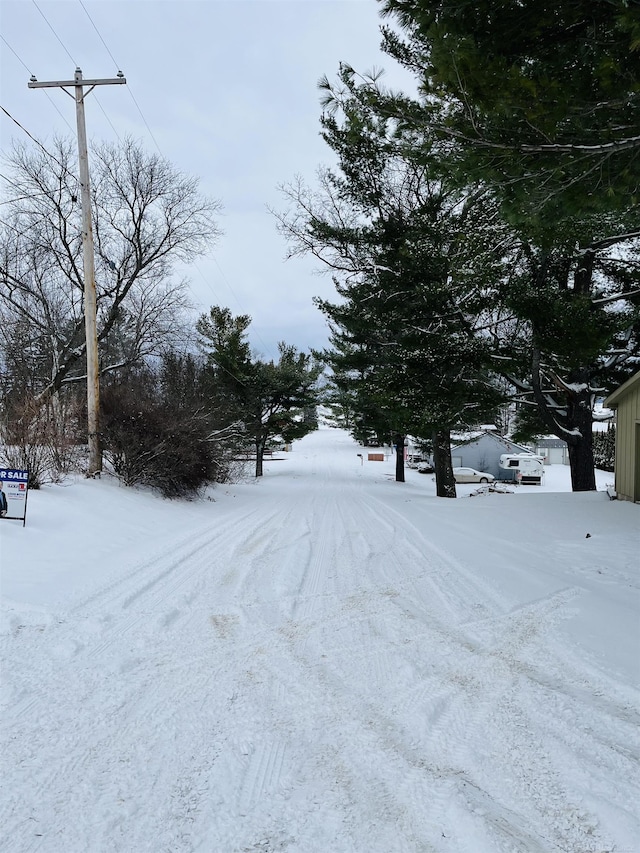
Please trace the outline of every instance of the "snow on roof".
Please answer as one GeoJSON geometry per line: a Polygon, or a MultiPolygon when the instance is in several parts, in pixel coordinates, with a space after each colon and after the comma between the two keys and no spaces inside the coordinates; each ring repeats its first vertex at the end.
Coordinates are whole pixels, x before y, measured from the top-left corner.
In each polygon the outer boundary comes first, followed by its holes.
{"type": "Polygon", "coordinates": [[[470,444],[486,435],[500,443],[509,450],[515,449],[520,450],[525,453],[532,453],[531,449],[515,442],[511,439],[496,432],[484,429],[463,433],[452,433],[451,437],[452,445],[452,449],[462,446],[470,444]]]}

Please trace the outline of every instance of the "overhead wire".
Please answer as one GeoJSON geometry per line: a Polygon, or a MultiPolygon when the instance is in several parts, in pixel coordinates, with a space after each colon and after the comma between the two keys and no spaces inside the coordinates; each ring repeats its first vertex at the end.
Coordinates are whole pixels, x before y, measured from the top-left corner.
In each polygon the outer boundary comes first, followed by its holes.
{"type": "Polygon", "coordinates": [[[84,4],[83,0],[78,0],[85,13],[92,25],[95,31],[103,45],[113,62],[117,70],[120,70],[120,66],[119,66],[109,48],[84,4]]]}
{"type": "MultiPolygon", "coordinates": [[[[77,177],[31,133],[6,109],[0,105],[0,109],[46,154],[63,168],[65,172],[77,182],[77,177]]],[[[69,50],[53,26],[36,1],[31,1],[67,55],[77,68],[78,64],[69,50]]],[[[97,35],[115,66],[119,70],[118,64],[96,24],[82,0],[78,0],[97,35]]],[[[160,155],[165,157],[129,85],[127,89],[138,112],[150,136],[160,155]]],[[[239,307],[243,311],[241,302],[224,273],[218,261],[214,258],[214,262],[223,280],[239,307]]],[[[198,265],[194,263],[196,269],[216,300],[219,301],[219,297],[208,278],[204,274],[198,265]]],[[[4,37],[0,36],[3,41],[31,76],[35,76],[31,70],[4,37]]],[[[97,96],[96,101],[106,120],[119,140],[120,135],[102,106],[97,96]]],[[[51,103],[70,129],[74,130],[46,91],[45,93],[51,103]]],[[[256,331],[255,335],[265,348],[270,349],[256,331]]],[[[5,222],[8,227],[13,227],[5,222]]]]}
{"type": "MultiPolygon", "coordinates": [[[[78,0],[86,15],[107,52],[113,62],[116,69],[120,70],[121,68],[107,44],[96,24],[82,0],[78,0]]],[[[129,84],[128,83],[127,88],[128,93],[137,109],[144,124],[159,153],[162,153],[150,127],[146,120],[129,84]]]]}
{"type": "Polygon", "coordinates": [[[21,231],[14,225],[0,218],[0,224],[16,232],[20,236],[26,233],[30,229],[28,228],[21,231]]]}
{"type": "MultiPolygon", "coordinates": [[[[12,46],[8,42],[5,37],[0,34],[0,39],[17,59],[31,77],[35,76],[30,68],[25,63],[12,46]]],[[[73,128],[48,92],[44,92],[50,103],[62,119],[72,132],[75,132],[73,128]]]]}
{"type": "MultiPolygon", "coordinates": [[[[102,35],[99,29],[82,0],[78,1],[108,54],[114,64],[115,68],[119,70],[121,67],[117,61],[102,35]]],[[[128,84],[127,89],[149,134],[159,153],[163,158],[165,156],[158,143],[135,97],[130,84],[128,84]]],[[[239,299],[235,293],[218,262],[217,259],[213,258],[214,262],[220,273],[224,282],[243,313],[246,313],[242,307],[239,299]]],[[[219,297],[208,278],[204,274],[196,262],[194,260],[193,265],[217,301],[219,297]]],[[[269,348],[256,331],[255,335],[268,352],[269,348]]]]}
{"type": "Polygon", "coordinates": [[[68,175],[77,183],[79,179],[53,154],[32,134],[16,119],[11,114],[6,108],[0,105],[0,110],[23,131],[44,153],[58,164],[64,171],[68,175]]]}
{"type": "MultiPolygon", "coordinates": [[[[53,154],[29,131],[4,107],[0,105],[0,108],[10,120],[14,122],[42,151],[53,160],[77,183],[77,176],[70,172],[66,166],[53,154]]],[[[34,76],[31,70],[4,36],[0,35],[0,38],[30,75],[34,76]]],[[[64,115],[54,102],[49,93],[45,92],[49,100],[68,127],[73,130],[64,115]]],[[[8,177],[1,176],[6,180],[14,184],[8,177]]]]}
{"type": "MultiPolygon", "coordinates": [[[[48,196],[49,193],[43,192],[41,193],[30,193],[11,199],[0,201],[0,205],[9,204],[19,201],[37,197],[48,196]]],[[[18,183],[0,172],[0,178],[19,190],[24,190],[18,183]]]]}
{"type": "Polygon", "coordinates": [[[53,27],[38,5],[37,0],[32,0],[33,5],[34,5],[48,26],[51,30],[53,34],[69,57],[76,67],[78,67],[78,64],[73,57],[65,45],[62,41],[53,27]]]}
{"type": "MultiPolygon", "coordinates": [[[[31,1],[36,8],[57,40],[74,64],[75,68],[79,68],[79,64],[74,58],[60,37],[53,26],[38,5],[36,0],[31,1]]],[[[111,121],[100,101],[99,97],[95,94],[95,100],[105,119],[107,121],[117,138],[121,141],[120,136],[116,128],[111,121]]]]}

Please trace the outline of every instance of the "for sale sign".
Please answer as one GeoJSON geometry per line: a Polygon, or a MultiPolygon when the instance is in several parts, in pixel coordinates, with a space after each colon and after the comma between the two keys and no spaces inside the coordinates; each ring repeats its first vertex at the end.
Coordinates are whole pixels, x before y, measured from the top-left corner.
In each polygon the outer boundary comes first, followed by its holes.
{"type": "MultiPolygon", "coordinates": [[[[7,508],[5,518],[23,520],[23,527],[26,522],[26,512],[28,488],[28,471],[24,470],[8,469],[4,469],[0,468],[0,484],[5,495],[7,508]]],[[[5,502],[0,498],[0,502],[3,506],[5,502]]]]}

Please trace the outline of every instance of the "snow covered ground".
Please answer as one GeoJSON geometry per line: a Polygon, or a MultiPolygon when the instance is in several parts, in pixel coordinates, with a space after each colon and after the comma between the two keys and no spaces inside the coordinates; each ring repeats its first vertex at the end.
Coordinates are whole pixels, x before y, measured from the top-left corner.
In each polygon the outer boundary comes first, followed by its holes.
{"type": "MultiPolygon", "coordinates": [[[[234,853],[277,851],[295,853],[638,853],[640,834],[639,582],[640,506],[609,500],[605,493],[571,494],[566,467],[548,469],[543,487],[519,487],[515,494],[466,497],[474,487],[459,486],[459,501],[436,499],[433,478],[410,470],[405,485],[393,482],[393,461],[361,462],[358,448],[342,431],[321,429],[266,465],[263,479],[211,490],[209,500],[175,503],[120,486],[107,478],[48,487],[29,495],[27,526],[5,520],[0,526],[2,571],[2,758],[0,824],[2,853],[234,853]]],[[[599,472],[600,489],[613,478],[599,472]]]]}

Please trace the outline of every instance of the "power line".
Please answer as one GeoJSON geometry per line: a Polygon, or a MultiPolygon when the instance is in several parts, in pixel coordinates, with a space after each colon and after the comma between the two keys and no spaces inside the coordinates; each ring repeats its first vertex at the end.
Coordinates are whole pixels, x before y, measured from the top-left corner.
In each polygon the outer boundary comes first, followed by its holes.
{"type": "MultiPolygon", "coordinates": [[[[83,10],[113,63],[118,69],[118,63],[89,12],[83,0],[78,0],[83,10]]],[[[53,155],[3,107],[0,106],[7,116],[22,130],[50,157],[56,162],[70,175],[68,169],[53,155]]],[[[31,1],[59,43],[76,67],[78,64],[36,1],[31,1]]],[[[165,156],[162,151],[139,104],[129,86],[127,88],[134,104],[152,140],[161,156],[165,156]]],[[[218,262],[214,259],[223,280],[242,311],[244,310],[239,299],[225,275],[218,262]]],[[[102,106],[97,96],[96,101],[106,120],[116,136],[120,141],[120,135],[102,106]]],[[[34,74],[1,35],[3,41],[32,77],[34,74]]],[[[218,302],[219,298],[210,282],[204,275],[198,266],[194,265],[218,302]]],[[[271,351],[259,334],[255,331],[255,335],[267,351],[271,351]]],[[[55,104],[49,99],[67,125],[70,126],[66,119],[55,104]]],[[[72,176],[76,182],[78,177],[72,176]]]]}
{"type": "Polygon", "coordinates": [[[16,119],[9,112],[6,108],[0,105],[0,109],[4,112],[7,117],[11,119],[28,137],[44,150],[47,151],[42,144],[16,119]]]}
{"type": "Polygon", "coordinates": [[[64,172],[77,181],[77,177],[71,173],[65,165],[55,155],[51,154],[43,144],[34,136],[16,119],[9,112],[6,108],[0,105],[0,110],[24,132],[45,154],[56,162],[64,171],[64,172]]]}
{"type": "Polygon", "coordinates": [[[78,64],[73,57],[69,51],[66,46],[62,41],[53,27],[38,5],[36,0],[32,0],[33,5],[34,5],[48,26],[55,37],[76,67],[78,66],[78,64]]]}
{"type": "MultiPolygon", "coordinates": [[[[113,63],[116,68],[121,68],[107,44],[94,20],[90,14],[83,0],[78,1],[90,22],[113,63]]],[[[127,89],[149,134],[159,153],[163,157],[165,156],[159,145],[141,108],[133,93],[129,82],[127,89]]],[[[232,288],[220,266],[214,257],[214,261],[223,279],[229,290],[234,297],[241,311],[244,310],[240,304],[239,300],[232,288]]],[[[218,302],[219,297],[213,288],[210,282],[205,276],[195,261],[193,264],[198,272],[218,302]]],[[[265,343],[256,332],[256,335],[268,352],[270,350],[265,343]]]]}
{"type": "MultiPolygon", "coordinates": [[[[31,1],[36,8],[57,40],[74,64],[77,69],[79,65],[74,58],[58,34],[53,26],[44,14],[35,0],[31,1]]],[[[117,138],[120,140],[118,132],[101,104],[99,99],[96,94],[95,100],[104,116],[117,138]]]]}
{"type": "Polygon", "coordinates": [[[1,34],[0,38],[9,49],[14,55],[29,74],[31,75],[32,73],[31,71],[14,49],[1,34]]]}
{"type": "MultiPolygon", "coordinates": [[[[238,307],[242,313],[247,313],[245,309],[241,303],[239,298],[233,289],[225,274],[216,258],[214,256],[212,259],[229,291],[234,298],[238,307]]],[[[254,330],[254,335],[263,346],[267,354],[274,356],[275,355],[273,351],[262,338],[258,332],[254,330]]],[[[213,287],[209,281],[204,275],[196,263],[194,261],[194,265],[209,288],[214,296],[218,299],[218,294],[214,291],[213,287]]]]}
{"type": "Polygon", "coordinates": [[[120,70],[120,66],[119,66],[101,34],[82,0],[78,0],[88,18],[101,41],[107,52],[111,58],[117,71],[120,70]]]}
{"type": "MultiPolygon", "coordinates": [[[[96,23],[90,14],[83,0],[78,1],[108,54],[117,70],[121,67],[115,58],[100,31],[96,23]]],[[[149,134],[159,153],[163,157],[165,156],[161,149],[139,104],[134,95],[129,82],[127,89],[149,134]]],[[[214,257],[214,261],[227,287],[235,299],[242,312],[244,310],[240,304],[239,300],[232,288],[220,266],[214,257]]],[[[209,281],[195,262],[194,266],[218,302],[219,298],[209,281]]],[[[256,335],[268,352],[270,350],[265,343],[256,332],[256,335]]]]}
{"type": "Polygon", "coordinates": [[[23,230],[19,230],[17,227],[2,219],[0,219],[0,224],[16,232],[17,236],[22,236],[30,231],[32,229],[29,227],[27,227],[23,230]]]}
{"type": "Polygon", "coordinates": [[[140,115],[145,126],[159,153],[163,156],[162,152],[158,143],[155,138],[147,121],[132,91],[128,91],[140,115]]]}
{"type": "Polygon", "coordinates": [[[22,189],[18,183],[11,178],[1,173],[0,174],[0,178],[1,178],[18,189],[22,189]]]}
{"type": "MultiPolygon", "coordinates": [[[[12,199],[4,200],[0,201],[0,204],[10,204],[19,201],[34,198],[45,197],[50,197],[49,192],[33,193],[28,193],[12,199]]],[[[18,190],[24,192],[24,187],[4,174],[0,173],[0,178],[7,182],[18,190]]]]}
{"type": "MultiPolygon", "coordinates": [[[[83,1],[84,0],[78,0],[81,6],[107,52],[117,70],[121,67],[117,62],[114,56],[93,19],[89,13],[83,1]]],[[[147,130],[159,153],[164,156],[142,111],[133,93],[129,84],[127,88],[130,96],[147,130]]]]}
{"type": "Polygon", "coordinates": [[[97,309],[94,251],[87,144],[84,107],[85,97],[85,87],[89,87],[89,93],[97,86],[126,84],[125,76],[119,71],[117,78],[83,80],[81,68],[76,67],[73,81],[55,81],[39,82],[34,79],[28,83],[29,88],[53,87],[65,89],[74,86],[75,93],[82,221],[82,230],[85,333],[87,365],[87,407],[89,462],[89,471],[94,472],[101,471],[103,458],[100,443],[99,421],[100,399],[100,372],[98,356],[97,309]]]}
{"type": "Polygon", "coordinates": [[[112,129],[119,141],[122,141],[120,136],[117,130],[111,121],[100,102],[99,98],[95,95],[95,100],[103,115],[106,120],[112,129]]]}
{"type": "MultiPolygon", "coordinates": [[[[9,43],[4,36],[0,35],[2,41],[25,69],[30,76],[33,76],[33,72],[25,63],[15,50],[9,43]]],[[[65,123],[66,123],[70,130],[73,130],[67,119],[54,101],[50,96],[49,93],[45,93],[50,103],[65,123]]]]}
{"type": "Polygon", "coordinates": [[[49,196],[49,193],[43,193],[23,195],[12,199],[4,200],[0,201],[0,205],[12,204],[16,202],[40,197],[49,196]]]}

